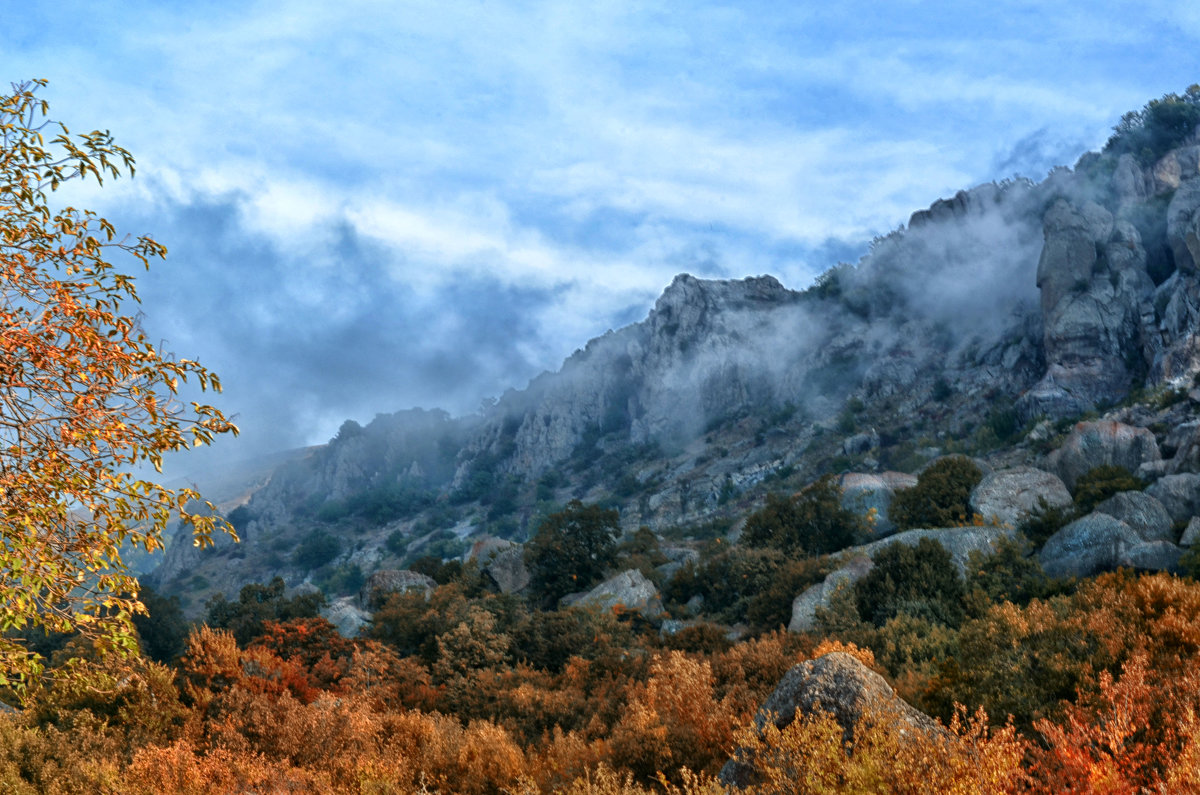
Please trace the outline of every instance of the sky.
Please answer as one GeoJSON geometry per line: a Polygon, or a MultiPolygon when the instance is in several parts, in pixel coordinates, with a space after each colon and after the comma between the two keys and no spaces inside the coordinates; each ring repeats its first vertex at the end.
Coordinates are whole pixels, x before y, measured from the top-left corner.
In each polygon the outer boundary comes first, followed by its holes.
{"type": "Polygon", "coordinates": [[[61,0],[24,5],[0,27],[0,59],[8,81],[45,77],[52,116],[75,131],[106,129],[138,159],[136,179],[64,188],[63,201],[97,210],[126,234],[149,234],[169,248],[168,259],[137,275],[146,332],[178,357],[197,358],[220,375],[226,391],[213,401],[236,418],[243,435],[189,461],[203,462],[325,442],[343,421],[418,406],[464,414],[560,362],[592,337],[642,319],[677,272],[719,279],[771,274],[798,290],[837,262],[856,262],[874,237],[900,227],[913,211],[979,183],[1019,176],[1036,179],[1102,145],[1124,112],[1200,81],[1200,5],[1193,2],[916,2],[591,2],[425,1],[95,3],[61,0]]]}

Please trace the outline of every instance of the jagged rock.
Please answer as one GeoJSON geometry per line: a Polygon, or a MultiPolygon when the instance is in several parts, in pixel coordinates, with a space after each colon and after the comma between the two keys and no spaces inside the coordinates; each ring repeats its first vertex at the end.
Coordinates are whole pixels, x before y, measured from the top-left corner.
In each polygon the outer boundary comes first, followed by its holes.
{"type": "Polygon", "coordinates": [[[1141,539],[1146,542],[1166,541],[1174,542],[1174,534],[1171,517],[1161,502],[1152,496],[1143,492],[1128,491],[1118,493],[1096,506],[1095,512],[1106,514],[1123,522],[1136,532],[1141,539]]]}
{"type": "Polygon", "coordinates": [[[946,548],[960,575],[965,575],[971,552],[990,553],[1001,538],[1013,538],[1016,534],[1013,529],[1000,527],[965,527],[959,528],[909,530],[869,544],[844,550],[840,555],[845,563],[828,575],[822,582],[810,587],[794,599],[792,616],[788,628],[791,632],[806,632],[816,628],[816,609],[827,608],[833,595],[841,588],[852,584],[867,574],[873,566],[873,555],[893,542],[914,546],[923,538],[935,539],[946,548]]]}
{"type": "Polygon", "coordinates": [[[842,491],[841,504],[845,508],[861,515],[868,516],[874,511],[874,532],[880,536],[890,535],[895,529],[895,525],[888,516],[891,500],[897,490],[914,487],[917,483],[917,476],[905,473],[888,471],[880,473],[846,473],[841,476],[839,484],[842,491]]]}
{"type": "Polygon", "coordinates": [[[1118,565],[1123,567],[1146,571],[1163,571],[1176,574],[1181,573],[1182,569],[1180,563],[1183,553],[1181,548],[1166,540],[1161,540],[1139,544],[1127,550],[1118,557],[1118,565]]]}
{"type": "Polygon", "coordinates": [[[1193,516],[1189,521],[1179,541],[1180,546],[1189,548],[1195,546],[1200,540],[1200,517],[1193,516]]]}
{"type": "Polygon", "coordinates": [[[1144,543],[1137,533],[1125,523],[1106,514],[1092,513],[1065,526],[1048,539],[1039,554],[1039,561],[1047,575],[1054,577],[1077,576],[1089,576],[1119,566],[1125,554],[1130,550],[1144,543]]]}
{"type": "Polygon", "coordinates": [[[1159,500],[1164,506],[1174,523],[1187,522],[1192,517],[1200,514],[1200,474],[1190,473],[1180,473],[1162,477],[1146,488],[1145,492],[1159,500]]]}
{"type": "Polygon", "coordinates": [[[1110,212],[1089,200],[1078,208],[1060,197],[1044,216],[1044,244],[1038,268],[1037,283],[1040,287],[1046,372],[1041,382],[1020,399],[1018,409],[1027,419],[1041,413],[1057,416],[1090,408],[1098,403],[1124,396],[1130,377],[1124,353],[1140,336],[1143,305],[1154,286],[1144,271],[1145,254],[1135,227],[1128,223],[1115,223],[1110,212]]]}
{"type": "Polygon", "coordinates": [[[1192,146],[1188,146],[1175,149],[1165,154],[1152,168],[1153,189],[1155,193],[1161,193],[1178,189],[1189,180],[1197,175],[1200,162],[1200,147],[1192,146]]]}
{"type": "Polygon", "coordinates": [[[370,622],[370,614],[358,605],[354,597],[347,596],[335,599],[321,610],[321,615],[329,621],[343,637],[354,638],[363,626],[370,622]]]}
{"type": "Polygon", "coordinates": [[[611,577],[584,594],[575,598],[565,597],[563,602],[581,606],[596,606],[606,610],[618,608],[628,611],[637,611],[649,617],[662,615],[661,598],[656,587],[638,570],[630,569],[611,577]]]}
{"type": "Polygon", "coordinates": [[[1144,200],[1153,192],[1153,183],[1142,170],[1132,154],[1126,153],[1120,157],[1112,179],[1113,188],[1121,204],[1144,200]]]}
{"type": "Polygon", "coordinates": [[[1164,447],[1175,452],[1166,464],[1167,472],[1174,473],[1200,471],[1200,420],[1193,420],[1181,424],[1170,431],[1164,441],[1164,447]]]}
{"type": "MultiPolygon", "coordinates": [[[[770,719],[778,729],[784,729],[794,721],[823,712],[830,715],[842,729],[845,742],[853,743],[855,727],[866,714],[873,719],[897,723],[902,735],[926,738],[947,736],[945,730],[934,720],[898,697],[882,677],[849,654],[834,652],[796,665],[787,672],[756,714],[755,722],[760,732],[770,719]]],[[[720,779],[726,786],[744,788],[754,780],[754,759],[740,748],[721,770],[720,779]]]]}
{"type": "Polygon", "coordinates": [[[1188,234],[1195,236],[1197,222],[1200,218],[1200,179],[1193,179],[1181,183],[1175,192],[1167,208],[1167,242],[1171,249],[1177,269],[1184,274],[1191,274],[1196,271],[1197,261],[1194,256],[1195,245],[1188,246],[1188,234]]]}
{"type": "Polygon", "coordinates": [[[1133,473],[1145,462],[1161,460],[1161,456],[1153,433],[1146,429],[1109,421],[1078,422],[1061,447],[1050,454],[1046,460],[1046,468],[1057,473],[1068,487],[1073,489],[1078,479],[1092,469],[1105,465],[1121,466],[1133,473]]]}
{"type": "Polygon", "coordinates": [[[437,586],[437,582],[427,575],[409,570],[400,570],[386,569],[372,573],[358,594],[359,604],[369,610],[377,610],[391,594],[410,591],[422,591],[427,597],[437,586]]]}
{"type": "Polygon", "coordinates": [[[468,554],[469,559],[477,560],[481,572],[490,578],[501,593],[516,593],[525,589],[531,581],[531,576],[525,564],[524,547],[511,541],[495,538],[488,538],[475,543],[468,554]]]}
{"type": "Polygon", "coordinates": [[[1020,466],[987,474],[973,490],[970,497],[971,509],[986,520],[1012,527],[1019,527],[1039,506],[1039,499],[1043,500],[1052,508],[1061,508],[1072,504],[1072,496],[1060,478],[1048,472],[1028,466],[1020,466]]]}

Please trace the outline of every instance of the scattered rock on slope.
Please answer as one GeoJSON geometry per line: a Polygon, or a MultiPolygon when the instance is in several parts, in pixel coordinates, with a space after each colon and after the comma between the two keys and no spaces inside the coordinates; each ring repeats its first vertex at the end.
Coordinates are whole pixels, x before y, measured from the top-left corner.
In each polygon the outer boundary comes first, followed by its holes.
{"type": "Polygon", "coordinates": [[[1046,460],[1047,469],[1056,472],[1068,487],[1073,489],[1078,479],[1094,468],[1106,465],[1120,466],[1135,474],[1142,464],[1162,460],[1153,432],[1145,429],[1110,421],[1078,422],[1061,447],[1050,454],[1046,460]]]}
{"type": "Polygon", "coordinates": [[[1062,508],[1072,504],[1072,497],[1066,486],[1060,478],[1048,472],[1031,467],[1021,466],[1010,469],[993,472],[985,476],[972,492],[970,498],[971,509],[988,521],[994,521],[1012,527],[1017,527],[1039,508],[1039,498],[1052,508],[1062,508]]]}
{"type": "MultiPolygon", "coordinates": [[[[914,735],[944,735],[944,729],[934,720],[897,697],[883,678],[848,653],[833,652],[797,665],[788,671],[757,713],[755,721],[760,731],[770,719],[777,728],[783,729],[797,719],[814,715],[819,711],[831,715],[842,728],[846,742],[852,742],[854,728],[865,714],[899,723],[902,733],[910,732],[914,735]]],[[[754,776],[754,761],[744,750],[739,750],[721,771],[720,778],[725,785],[740,788],[752,783],[754,776]]]]}

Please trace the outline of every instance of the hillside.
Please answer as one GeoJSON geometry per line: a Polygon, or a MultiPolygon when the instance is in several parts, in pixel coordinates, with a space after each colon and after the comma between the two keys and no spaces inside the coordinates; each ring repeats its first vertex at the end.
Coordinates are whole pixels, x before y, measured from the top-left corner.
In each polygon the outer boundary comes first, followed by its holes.
{"type": "Polygon", "coordinates": [[[643,526],[679,539],[734,524],[771,491],[795,490],[825,472],[912,472],[942,453],[963,452],[1010,464],[1037,463],[1047,444],[1028,435],[1042,419],[1053,423],[1106,409],[1139,394],[1188,385],[1198,366],[1195,331],[1200,304],[1197,147],[1190,137],[1138,150],[1118,135],[1103,154],[1092,153],[1041,181],[981,185],[914,213],[907,225],[877,240],[861,262],[833,267],[806,291],[789,290],[771,276],[712,282],[681,274],[667,288],[643,321],[591,340],[553,372],[503,396],[481,415],[455,418],[438,411],[414,410],[379,416],[364,427],[349,419],[331,442],[277,469],[246,500],[224,504],[243,541],[204,553],[176,543],[151,579],[166,591],[191,597],[194,608],[211,594],[280,575],[289,583],[314,582],[332,594],[353,592],[374,570],[398,568],[423,555],[458,557],[482,536],[525,541],[544,517],[573,497],[617,508],[627,531],[643,526]]]}

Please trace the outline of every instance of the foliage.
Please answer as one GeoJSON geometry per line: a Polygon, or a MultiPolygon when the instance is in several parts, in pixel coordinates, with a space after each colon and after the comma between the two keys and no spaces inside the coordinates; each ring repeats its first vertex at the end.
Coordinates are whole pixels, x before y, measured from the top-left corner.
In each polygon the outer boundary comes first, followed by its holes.
{"type": "Polygon", "coordinates": [[[554,605],[562,596],[587,589],[602,578],[605,572],[616,560],[619,515],[617,511],[583,504],[580,500],[573,500],[561,511],[550,515],[540,525],[525,549],[526,562],[530,570],[532,591],[547,605],[554,605]]]}
{"type": "Polygon", "coordinates": [[[147,342],[134,315],[125,314],[126,303],[138,301],[133,279],[105,258],[118,253],[148,267],[150,260],[165,256],[165,247],[148,237],[122,238],[108,221],[87,210],[50,208],[50,195],[72,180],[133,174],[134,158],[104,131],[75,136],[45,119],[49,106],[34,95],[45,81],[20,83],[0,99],[0,321],[0,510],[5,530],[0,567],[0,684],[27,686],[43,662],[22,645],[20,633],[39,627],[52,632],[80,631],[102,642],[106,649],[126,653],[136,648],[131,616],[142,611],[137,585],[122,560],[122,548],[161,549],[164,528],[175,513],[193,528],[197,545],[209,544],[213,531],[230,529],[205,502],[199,510],[189,508],[200,497],[191,489],[170,489],[129,474],[146,463],[160,469],[164,454],[206,443],[235,428],[217,409],[195,403],[186,411],[177,398],[181,383],[192,377],[203,388],[219,389],[219,380],[195,361],[172,359],[147,342]]]}
{"type": "Polygon", "coordinates": [[[750,547],[776,549],[790,556],[819,555],[839,551],[863,539],[870,530],[866,519],[841,505],[841,490],[834,475],[827,475],[811,484],[798,494],[788,497],[769,493],[765,507],[748,516],[741,541],[750,547]]]}
{"type": "Polygon", "coordinates": [[[134,615],[133,620],[140,643],[142,654],[155,662],[168,663],[177,658],[184,651],[184,642],[188,634],[189,626],[183,615],[179,598],[175,596],[163,597],[149,587],[143,587],[140,597],[146,608],[145,615],[134,615]]]}
{"type": "Polygon", "coordinates": [[[292,560],[298,566],[305,569],[316,569],[330,562],[340,554],[342,550],[341,542],[338,537],[320,529],[316,529],[307,534],[297,546],[293,553],[292,560]]]}
{"type": "Polygon", "coordinates": [[[971,460],[961,457],[946,457],[938,460],[919,475],[917,484],[912,488],[898,490],[893,497],[888,514],[899,530],[958,526],[972,520],[969,499],[971,491],[982,479],[982,472],[971,460]]]}
{"type": "Polygon", "coordinates": [[[1179,145],[1193,133],[1200,122],[1200,85],[1191,85],[1182,95],[1169,93],[1158,99],[1152,100],[1139,111],[1131,111],[1125,114],[1104,147],[1104,153],[1115,156],[1129,152],[1139,159],[1143,165],[1151,165],[1169,150],[1179,145]]]}
{"type": "Polygon", "coordinates": [[[1026,517],[1019,529],[1029,540],[1035,548],[1040,548],[1055,533],[1078,516],[1077,510],[1072,506],[1067,508],[1051,507],[1044,497],[1038,496],[1038,506],[1026,517]]]}
{"type": "Polygon", "coordinates": [[[1139,491],[1145,488],[1147,484],[1135,476],[1126,468],[1114,465],[1103,465],[1092,469],[1078,479],[1075,485],[1073,496],[1078,515],[1084,515],[1091,512],[1097,505],[1115,494],[1125,491],[1139,491]]]}
{"type": "Polygon", "coordinates": [[[956,627],[962,622],[965,588],[947,550],[935,540],[922,537],[915,546],[897,542],[883,548],[873,555],[874,567],[854,585],[854,597],[859,616],[878,627],[897,615],[903,614],[924,618],[935,623],[956,627]]]}
{"type": "Polygon", "coordinates": [[[317,591],[299,594],[290,598],[285,597],[286,586],[282,578],[276,576],[268,585],[250,584],[242,588],[237,602],[228,602],[221,593],[217,595],[207,603],[207,622],[212,628],[229,630],[238,643],[248,644],[261,633],[265,622],[315,617],[324,603],[324,597],[317,591]]]}

